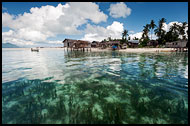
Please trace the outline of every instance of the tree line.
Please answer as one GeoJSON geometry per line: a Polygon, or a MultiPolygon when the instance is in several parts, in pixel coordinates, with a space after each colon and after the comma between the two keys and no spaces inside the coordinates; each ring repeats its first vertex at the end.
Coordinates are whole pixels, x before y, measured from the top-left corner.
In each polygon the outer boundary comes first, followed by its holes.
{"type": "MultiPolygon", "coordinates": [[[[165,45],[166,42],[170,42],[180,40],[185,40],[189,37],[185,35],[185,32],[188,36],[188,29],[186,32],[185,30],[188,26],[187,22],[182,22],[182,25],[176,24],[178,23],[173,23],[173,24],[170,28],[168,32],[164,30],[164,23],[166,23],[166,19],[164,18],[163,18],[158,21],[158,25],[155,24],[154,20],[151,20],[150,24],[146,24],[144,27],[143,25],[142,36],[139,41],[141,46],[146,46],[149,40],[152,40],[152,37],[154,33],[157,37],[156,41],[157,40],[159,45],[165,45]],[[149,38],[149,32],[151,32],[151,36],[149,38]],[[179,37],[182,36],[182,38],[179,37]]],[[[122,39],[113,39],[110,37],[108,37],[107,41],[118,41],[118,40],[122,43],[127,43],[129,39],[130,41],[131,39],[128,33],[128,30],[124,29],[124,30],[122,34],[122,39]],[[128,38],[127,40],[127,36],[129,36],[128,38]]],[[[132,39],[135,40],[139,40],[136,37],[132,39]]],[[[105,39],[102,41],[106,41],[106,39],[105,39]]]]}
{"type": "Polygon", "coordinates": [[[141,43],[146,44],[150,39],[148,35],[148,34],[151,29],[151,41],[152,39],[152,33],[154,29],[154,34],[158,37],[157,40],[159,45],[165,45],[166,42],[170,42],[180,40],[186,40],[187,38],[186,34],[185,36],[185,31],[188,36],[188,29],[186,32],[185,30],[187,26],[187,22],[182,22],[182,25],[176,24],[178,23],[173,23],[173,24],[170,28],[168,32],[167,33],[164,29],[164,23],[167,21],[165,20],[167,19],[163,18],[159,20],[158,25],[155,24],[154,20],[151,20],[150,24],[146,24],[146,25],[142,27],[144,27],[143,32],[141,39],[141,43]],[[179,37],[182,36],[182,38],[179,37]]]}

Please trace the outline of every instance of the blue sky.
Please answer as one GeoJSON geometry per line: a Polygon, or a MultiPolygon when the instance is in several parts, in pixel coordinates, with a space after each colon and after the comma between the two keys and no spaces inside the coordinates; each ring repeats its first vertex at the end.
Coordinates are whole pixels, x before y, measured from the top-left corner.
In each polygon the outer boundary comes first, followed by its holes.
{"type": "MultiPolygon", "coordinates": [[[[3,22],[2,26],[3,36],[5,42],[11,42],[11,39],[8,39],[9,35],[16,41],[12,43],[17,44],[25,45],[25,41],[27,46],[37,46],[37,43],[44,43],[44,45],[54,45],[56,46],[60,44],[51,44],[55,41],[60,41],[66,38],[77,39],[82,39],[91,41],[96,38],[100,40],[109,36],[117,38],[121,37],[121,32],[124,28],[131,32],[128,34],[135,34],[141,32],[143,28],[143,26],[150,22],[153,19],[157,25],[159,20],[164,17],[167,21],[166,24],[168,24],[175,21],[180,22],[188,22],[188,2],[127,2],[123,3],[115,2],[105,2],[89,3],[89,5],[77,4],[73,4],[62,2],[2,2],[2,8],[3,16],[2,14],[3,22]],[[44,20],[39,25],[44,25],[42,29],[46,29],[51,32],[44,33],[41,29],[29,26],[30,18],[28,16],[35,17],[45,16],[47,18],[38,19],[39,21],[44,20]],[[49,14],[60,16],[62,18],[58,18],[50,24],[48,24],[47,20],[51,20],[47,16],[49,14]],[[40,9],[41,15],[36,11],[31,12],[30,9],[32,8],[36,8],[40,9]],[[62,10],[62,8],[66,8],[63,12],[65,16],[61,16],[61,11],[59,15],[58,15],[57,10],[62,10]],[[21,28],[28,35],[33,34],[29,37],[21,35],[21,28]],[[21,38],[23,43],[17,43],[15,42],[21,38]],[[85,9],[79,12],[74,10],[75,8],[80,10],[85,9]],[[51,24],[55,25],[55,29],[51,28],[51,24]],[[40,39],[37,33],[39,33],[43,39],[40,39]],[[69,4],[68,8],[63,5],[69,4]],[[59,24],[61,27],[63,24],[63,28],[59,28],[59,24]],[[69,30],[65,30],[68,25],[69,30]],[[46,9],[42,9],[43,5],[46,9]],[[85,12],[89,11],[89,15],[85,12]],[[14,39],[14,35],[18,37],[14,39]],[[50,43],[46,43],[47,41],[51,41],[50,43]],[[60,5],[58,9],[58,4],[62,4],[60,5]],[[66,17],[68,21],[65,21],[66,17]],[[72,27],[70,30],[69,26],[72,27]],[[54,8],[49,7],[53,6],[54,8]],[[115,14],[115,17],[112,15],[115,14]]],[[[35,20],[30,22],[30,24],[35,25],[39,23],[39,22],[34,23],[35,20]]]]}

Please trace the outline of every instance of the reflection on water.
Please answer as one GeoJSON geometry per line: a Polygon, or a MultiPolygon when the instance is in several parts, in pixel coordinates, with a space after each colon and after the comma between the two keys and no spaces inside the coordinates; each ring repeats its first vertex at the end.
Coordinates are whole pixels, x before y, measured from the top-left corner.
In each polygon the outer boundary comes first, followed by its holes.
{"type": "Polygon", "coordinates": [[[2,119],[4,124],[9,123],[63,123],[67,124],[78,123],[86,123],[90,124],[95,123],[123,124],[134,123],[162,123],[166,124],[171,123],[188,123],[188,70],[188,58],[187,53],[140,53],[102,52],[65,52],[62,50],[53,50],[43,49],[39,52],[30,52],[30,50],[21,50],[3,50],[2,75],[3,79],[2,90],[2,119]]]}

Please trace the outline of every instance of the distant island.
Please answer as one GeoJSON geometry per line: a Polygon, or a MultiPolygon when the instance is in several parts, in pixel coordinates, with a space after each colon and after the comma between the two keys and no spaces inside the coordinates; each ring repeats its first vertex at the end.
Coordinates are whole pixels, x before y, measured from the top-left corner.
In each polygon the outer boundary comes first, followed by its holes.
{"type": "Polygon", "coordinates": [[[21,48],[19,46],[9,43],[2,43],[2,48],[21,48]]]}

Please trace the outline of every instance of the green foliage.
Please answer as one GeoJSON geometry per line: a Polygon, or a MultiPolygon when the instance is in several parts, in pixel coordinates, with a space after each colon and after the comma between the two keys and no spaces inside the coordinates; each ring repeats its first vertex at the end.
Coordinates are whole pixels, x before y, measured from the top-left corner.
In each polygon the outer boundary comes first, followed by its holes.
{"type": "Polygon", "coordinates": [[[140,40],[140,44],[139,47],[143,47],[147,46],[148,40],[149,42],[149,38],[147,38],[143,39],[141,42],[140,40]]]}
{"type": "Polygon", "coordinates": [[[126,43],[127,45],[128,41],[129,40],[123,39],[119,41],[121,42],[119,43],[123,44],[126,43]]]}
{"type": "Polygon", "coordinates": [[[176,35],[171,32],[173,31],[169,31],[169,33],[168,31],[164,37],[164,39],[166,42],[170,42],[179,40],[178,36],[179,38],[179,35],[176,35]]]}
{"type": "Polygon", "coordinates": [[[153,30],[156,26],[153,19],[152,21],[151,19],[151,23],[149,24],[151,29],[151,41],[152,39],[152,32],[153,30]]]}
{"type": "Polygon", "coordinates": [[[149,34],[150,28],[149,30],[150,26],[149,24],[145,24],[147,25],[142,27],[144,27],[143,32],[142,38],[145,39],[149,39],[148,32],[149,34]]]}
{"type": "MultiPolygon", "coordinates": [[[[167,22],[166,21],[166,20],[167,19],[163,18],[159,20],[159,26],[153,31],[155,31],[155,35],[157,35],[158,39],[161,40],[162,40],[162,38],[165,32],[163,29],[163,23],[167,22]]],[[[161,43],[162,43],[162,42],[161,41],[161,43]]]]}

